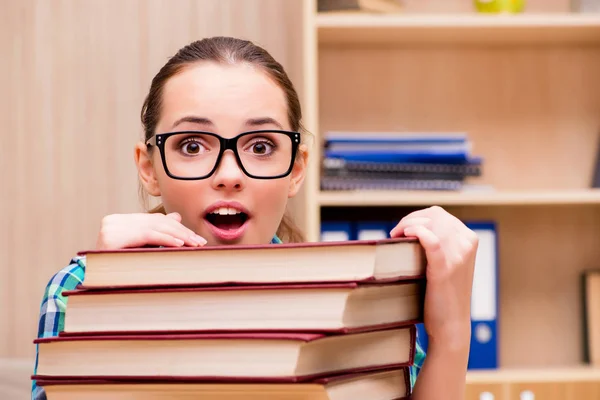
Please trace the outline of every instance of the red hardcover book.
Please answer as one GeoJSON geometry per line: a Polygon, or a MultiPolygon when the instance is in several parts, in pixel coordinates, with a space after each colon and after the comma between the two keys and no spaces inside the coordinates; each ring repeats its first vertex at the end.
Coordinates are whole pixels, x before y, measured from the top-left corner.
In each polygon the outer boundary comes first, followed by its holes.
{"type": "Polygon", "coordinates": [[[425,257],[422,247],[415,238],[399,238],[395,239],[316,243],[220,246],[169,248],[140,248],[109,251],[87,251],[78,253],[86,256],[86,271],[83,288],[111,287],[121,288],[146,286],[161,287],[211,285],[312,283],[335,282],[388,282],[423,278],[425,273],[425,257]]]}
{"type": "Polygon", "coordinates": [[[410,398],[410,371],[406,368],[387,369],[363,373],[331,376],[307,382],[290,384],[286,383],[200,383],[196,381],[180,382],[166,381],[158,379],[145,381],[141,380],[129,382],[96,379],[60,380],[38,380],[37,385],[44,387],[48,400],[106,400],[187,400],[198,399],[221,400],[361,400],[365,399],[376,400],[397,400],[410,398]]]}
{"type": "Polygon", "coordinates": [[[301,382],[341,373],[362,372],[386,368],[396,368],[412,365],[414,360],[416,330],[414,326],[383,330],[343,335],[331,335],[296,333],[257,333],[165,335],[148,335],[57,337],[34,340],[39,347],[38,364],[36,379],[64,379],[91,378],[121,381],[162,379],[169,380],[260,382],[301,382]]]}
{"type": "Polygon", "coordinates": [[[360,284],[356,283],[212,287],[110,290],[78,290],[65,292],[68,302],[63,335],[148,333],[191,332],[227,332],[238,331],[279,332],[286,331],[337,332],[344,333],[380,329],[384,327],[405,326],[422,321],[423,311],[424,281],[377,284],[360,284]]]}

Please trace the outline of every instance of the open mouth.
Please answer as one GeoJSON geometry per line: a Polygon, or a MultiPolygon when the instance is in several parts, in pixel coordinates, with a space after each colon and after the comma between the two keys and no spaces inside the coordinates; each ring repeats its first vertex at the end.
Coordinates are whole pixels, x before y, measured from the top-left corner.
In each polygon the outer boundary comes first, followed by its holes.
{"type": "Polygon", "coordinates": [[[205,218],[208,222],[219,230],[228,231],[236,230],[243,226],[244,224],[249,218],[248,214],[239,210],[228,207],[220,207],[207,214],[205,218]]]}

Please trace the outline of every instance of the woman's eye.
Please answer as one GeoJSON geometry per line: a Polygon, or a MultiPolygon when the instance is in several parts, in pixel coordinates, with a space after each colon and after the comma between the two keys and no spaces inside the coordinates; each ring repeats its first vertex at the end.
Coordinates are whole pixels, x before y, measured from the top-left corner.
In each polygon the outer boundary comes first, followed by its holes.
{"type": "Polygon", "coordinates": [[[194,155],[198,154],[203,151],[203,146],[199,143],[195,141],[190,141],[186,142],[181,145],[181,149],[185,154],[190,155],[194,155]]]}
{"type": "Polygon", "coordinates": [[[253,154],[261,155],[270,154],[273,150],[273,145],[267,142],[262,141],[260,142],[256,142],[251,145],[251,150],[253,154]]]}

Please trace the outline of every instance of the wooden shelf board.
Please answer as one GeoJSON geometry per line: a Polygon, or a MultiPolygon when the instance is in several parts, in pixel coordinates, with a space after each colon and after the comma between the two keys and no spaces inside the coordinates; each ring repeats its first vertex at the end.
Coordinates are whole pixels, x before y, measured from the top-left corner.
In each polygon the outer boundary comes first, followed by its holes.
{"type": "Polygon", "coordinates": [[[596,382],[600,381],[600,368],[588,366],[572,366],[574,367],[546,368],[512,368],[493,370],[468,371],[467,376],[467,383],[475,384],[476,383],[507,383],[538,382],[562,382],[585,381],[592,381],[596,382]]]}
{"type": "Polygon", "coordinates": [[[512,43],[589,43],[600,44],[600,14],[577,14],[573,13],[500,15],[473,14],[427,15],[413,14],[321,13],[316,17],[319,44],[348,44],[401,43],[512,43]]]}
{"type": "Polygon", "coordinates": [[[582,190],[558,191],[511,191],[453,192],[419,191],[323,191],[319,193],[319,206],[417,206],[433,204],[443,206],[458,205],[476,205],[513,206],[528,205],[561,205],[600,204],[600,189],[586,189],[582,190]]]}

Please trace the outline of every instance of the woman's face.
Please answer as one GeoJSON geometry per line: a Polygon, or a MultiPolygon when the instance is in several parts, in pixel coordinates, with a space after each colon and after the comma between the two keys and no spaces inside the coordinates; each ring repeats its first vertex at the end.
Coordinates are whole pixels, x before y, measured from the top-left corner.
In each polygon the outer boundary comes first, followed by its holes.
{"type": "MultiPolygon", "coordinates": [[[[140,143],[136,148],[139,172],[147,191],[154,196],[160,196],[167,213],[178,212],[182,217],[182,223],[207,240],[209,245],[232,244],[258,244],[269,243],[276,231],[285,211],[288,199],[296,194],[304,178],[307,154],[304,145],[290,175],[275,179],[256,179],[248,177],[240,168],[232,151],[225,151],[213,176],[200,180],[179,180],[170,178],[164,170],[158,149],[148,153],[145,145],[140,143]]],[[[225,138],[232,138],[243,132],[258,130],[291,130],[288,120],[287,105],[283,90],[264,72],[248,64],[223,65],[212,62],[199,62],[188,66],[167,81],[163,89],[161,114],[155,133],[164,133],[177,131],[205,131],[215,133],[225,138]]],[[[174,155],[166,162],[172,174],[175,162],[182,163],[182,171],[201,157],[205,157],[216,149],[209,143],[202,143],[202,138],[178,136],[168,138],[164,147],[178,153],[178,158],[174,155]]],[[[263,157],[273,150],[268,138],[255,137],[252,141],[238,145],[239,152],[245,152],[249,164],[255,158],[263,157]]],[[[258,163],[271,162],[262,160],[258,163]]]]}

